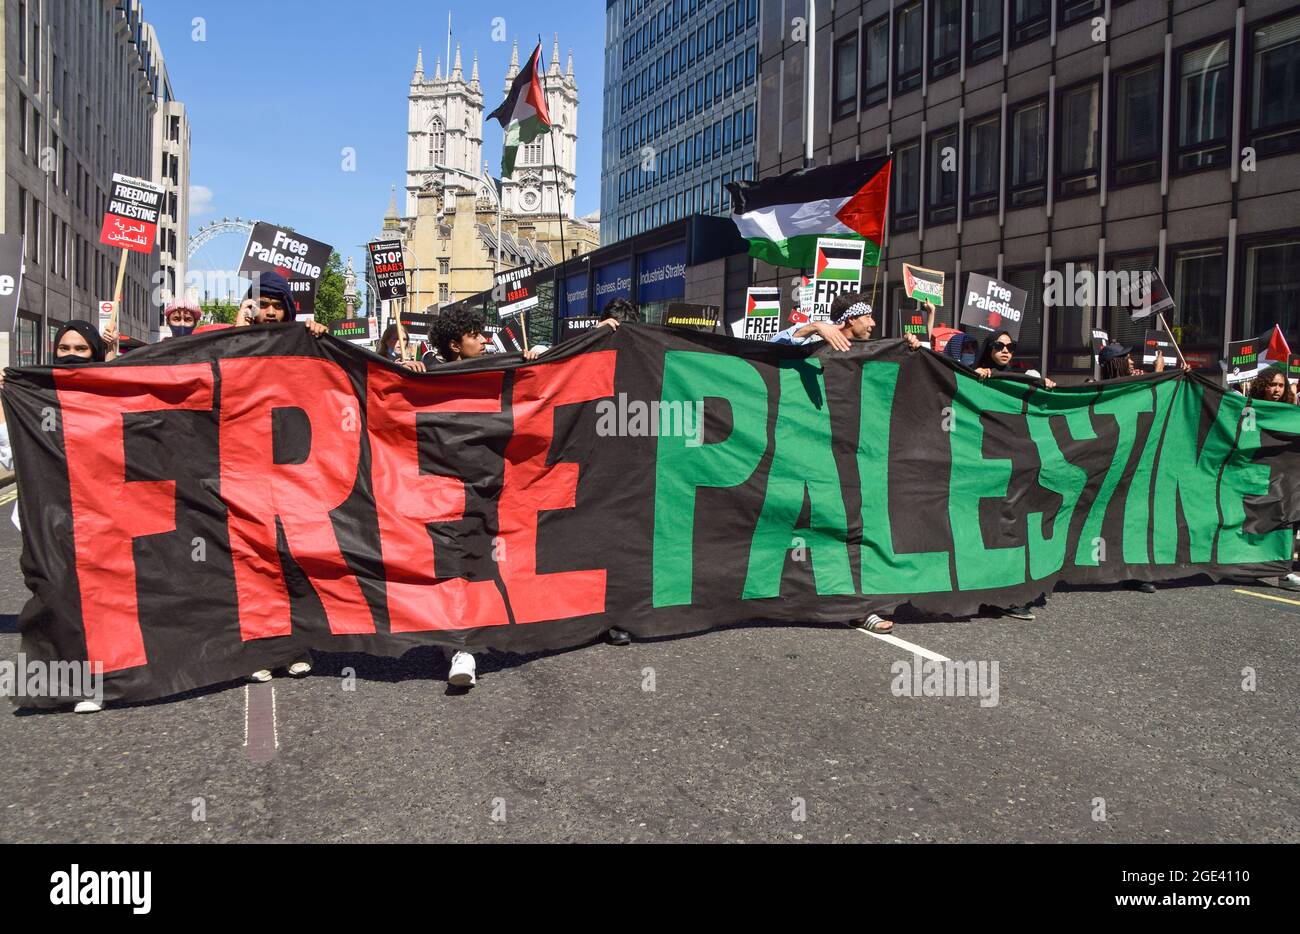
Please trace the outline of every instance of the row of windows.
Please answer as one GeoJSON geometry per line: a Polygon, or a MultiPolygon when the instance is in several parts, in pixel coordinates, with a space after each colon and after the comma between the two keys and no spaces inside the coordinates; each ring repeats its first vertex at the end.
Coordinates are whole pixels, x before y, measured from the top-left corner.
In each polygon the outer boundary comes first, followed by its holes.
{"type": "Polygon", "coordinates": [[[693,81],[688,79],[683,83],[676,72],[663,76],[643,74],[640,79],[623,85],[621,113],[635,109],[645,100],[658,98],[657,92],[665,85],[676,85],[682,89],[669,97],[666,105],[673,108],[672,120],[682,119],[711,106],[715,100],[720,100],[755,82],[757,71],[757,45],[751,45],[724,59],[723,63],[706,70],[693,81]]]}
{"type": "MultiPolygon", "coordinates": [[[[1049,374],[1092,372],[1091,331],[1095,326],[1107,331],[1112,339],[1130,347],[1141,344],[1149,323],[1131,318],[1131,308],[1099,300],[1089,304],[1058,306],[1048,309],[1046,334],[1043,325],[1045,290],[1043,265],[1004,269],[1002,279],[1028,292],[1025,320],[1017,345],[1016,357],[1022,368],[1040,368],[1046,339],[1046,364],[1049,374]]],[[[1189,362],[1200,367],[1215,367],[1223,352],[1228,291],[1226,241],[1177,246],[1170,249],[1164,275],[1176,306],[1167,321],[1189,362]]],[[[1242,245],[1239,259],[1243,271],[1232,332],[1235,339],[1267,332],[1276,324],[1291,338],[1300,333],[1300,234],[1261,237],[1242,245]]],[[[1155,267],[1155,253],[1142,252],[1107,257],[1107,272],[1137,272],[1155,267]]],[[[896,331],[898,313],[912,314],[916,306],[899,284],[890,287],[890,314],[886,319],[887,334],[896,331]]],[[[1081,272],[1095,276],[1097,264],[1094,258],[1054,262],[1054,270],[1067,282],[1081,272]]],[[[950,281],[944,307],[954,307],[950,281]]],[[[981,270],[993,276],[997,270],[981,270]]]]}
{"type": "Polygon", "coordinates": [[[648,159],[619,173],[618,193],[620,198],[635,195],[663,184],[684,173],[731,153],[733,149],[753,142],[755,109],[752,104],[673,144],[662,151],[649,154],[648,159]]]}
{"type": "Polygon", "coordinates": [[[625,112],[650,96],[661,87],[681,77],[698,62],[703,62],[716,50],[721,52],[723,44],[742,34],[744,27],[743,21],[734,33],[728,33],[725,38],[720,32],[715,43],[712,37],[712,19],[707,26],[701,26],[695,33],[691,33],[622,83],[620,91],[620,109],[625,112]]]}
{"type": "Polygon", "coordinates": [[[754,165],[746,164],[732,171],[725,172],[711,180],[690,186],[674,195],[669,195],[654,203],[619,217],[617,221],[618,239],[622,239],[696,213],[730,213],[730,196],[725,187],[729,182],[754,178],[754,165]]]}
{"type": "Polygon", "coordinates": [[[686,87],[621,128],[619,132],[620,145],[619,156],[624,155],[657,138],[660,134],[669,132],[696,115],[708,111],[716,103],[720,103],[756,80],[756,63],[755,50],[752,46],[747,53],[740,53],[731,61],[686,87]],[[742,75],[742,66],[746,66],[742,75]],[[733,82],[733,65],[735,78],[733,82]]]}
{"type": "MultiPolygon", "coordinates": [[[[1054,120],[1056,131],[1054,177],[1055,197],[1066,198],[1093,192],[1100,186],[1101,112],[1111,113],[1109,184],[1119,186],[1157,179],[1167,131],[1162,127],[1163,61],[1155,58],[1113,74],[1104,108],[1101,83],[1095,80],[1060,90],[1051,114],[1047,97],[1018,103],[1009,108],[1005,135],[997,112],[965,121],[963,141],[956,126],[940,129],[919,140],[895,146],[893,209],[893,230],[915,229],[919,220],[922,172],[925,176],[926,223],[939,224],[956,220],[960,169],[964,170],[962,215],[970,218],[998,210],[1000,149],[1005,146],[1007,204],[1012,208],[1044,203],[1048,185],[1047,130],[1054,120]]],[[[1173,170],[1184,173],[1227,163],[1232,122],[1231,41],[1228,37],[1178,51],[1170,150],[1173,170]]],[[[1261,158],[1300,147],[1300,95],[1291,89],[1300,88],[1300,15],[1253,30],[1251,74],[1254,91],[1248,102],[1246,143],[1261,158]]]]}
{"type": "MultiPolygon", "coordinates": [[[[756,23],[758,15],[758,0],[728,0],[724,7],[677,43],[670,52],[659,59],[661,69],[671,60],[674,72],[687,63],[701,57],[756,23]]],[[[710,4],[705,0],[671,0],[668,4],[625,38],[622,45],[621,66],[626,69],[657,46],[691,16],[710,4]]],[[[643,4],[628,1],[624,5],[624,27],[643,9],[643,4]]]]}

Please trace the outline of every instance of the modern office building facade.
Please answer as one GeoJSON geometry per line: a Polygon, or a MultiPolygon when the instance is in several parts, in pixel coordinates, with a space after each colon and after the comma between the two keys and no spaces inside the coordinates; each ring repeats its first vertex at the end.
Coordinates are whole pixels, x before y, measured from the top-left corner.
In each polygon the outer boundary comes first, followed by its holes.
{"type": "MultiPolygon", "coordinates": [[[[159,264],[156,272],[155,303],[164,308],[173,298],[187,297],[198,300],[197,289],[186,289],[188,247],[190,146],[190,128],[185,104],[176,99],[157,37],[152,27],[146,24],[146,36],[155,56],[156,80],[156,104],[152,132],[152,173],[149,177],[164,188],[157,243],[159,264]]],[[[161,320],[160,315],[155,315],[150,323],[151,339],[155,339],[161,320]]]]}
{"type": "MultiPolygon", "coordinates": [[[[818,165],[891,151],[895,158],[886,251],[875,287],[883,332],[896,335],[902,299],[901,266],[905,261],[947,271],[949,278],[944,316],[951,320],[961,303],[954,285],[971,272],[994,274],[1029,291],[1029,314],[1019,342],[1017,364],[1080,380],[1094,372],[1088,336],[1098,326],[1128,345],[1141,340],[1145,323],[1134,323],[1122,302],[1079,284],[1105,285],[1105,273],[1159,267],[1178,305],[1169,322],[1192,363],[1213,368],[1230,341],[1255,336],[1278,322],[1293,341],[1300,336],[1300,9],[1285,0],[1110,0],[836,0],[816,3],[814,43],[813,162],[818,165]],[[1057,302],[1043,280],[1053,270],[1074,285],[1057,302]]],[[[804,165],[807,127],[803,107],[808,47],[790,34],[793,18],[806,15],[807,3],[771,0],[763,4],[758,135],[759,175],[768,176],[804,165]]],[[[759,264],[755,279],[788,287],[792,272],[759,264]]]]}
{"type": "Polygon", "coordinates": [[[723,186],[730,180],[754,177],[757,111],[759,0],[606,0],[606,39],[602,150],[601,243],[610,244],[696,213],[729,214],[731,204],[723,186]]]}
{"type": "MultiPolygon", "coordinates": [[[[51,336],[68,318],[96,319],[98,300],[112,298],[120,253],[99,244],[101,222],[114,172],[148,179],[154,177],[154,129],[159,83],[155,42],[144,20],[140,0],[87,0],[76,4],[53,0],[2,0],[4,23],[4,231],[26,237],[25,271],[17,322],[9,333],[8,364],[19,365],[47,361],[51,336]]],[[[160,252],[129,254],[118,328],[124,336],[146,341],[157,322],[153,291],[160,252]]]]}

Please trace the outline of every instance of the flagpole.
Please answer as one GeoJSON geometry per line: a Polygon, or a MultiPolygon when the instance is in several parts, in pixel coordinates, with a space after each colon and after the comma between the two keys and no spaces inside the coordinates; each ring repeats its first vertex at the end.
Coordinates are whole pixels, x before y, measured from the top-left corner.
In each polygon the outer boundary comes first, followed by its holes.
{"type": "Polygon", "coordinates": [[[1160,323],[1169,337],[1177,353],[1181,365],[1186,367],[1186,361],[1175,337],[1172,333],[1162,312],[1157,313],[1160,323]]]}
{"type": "Polygon", "coordinates": [[[815,90],[815,52],[814,41],[816,26],[815,12],[816,8],[816,0],[807,0],[807,46],[805,75],[806,91],[804,111],[806,115],[807,123],[805,138],[805,167],[811,166],[814,161],[815,90]]]}
{"type": "MultiPolygon", "coordinates": [[[[553,326],[552,343],[558,338],[559,327],[561,289],[559,275],[560,267],[567,263],[567,248],[565,243],[562,187],[558,172],[558,155],[552,134],[553,130],[553,122],[548,122],[547,131],[547,138],[551,145],[552,161],[552,173],[556,184],[557,204],[557,217],[561,246],[561,259],[554,269],[553,298],[553,326]]],[[[548,117],[550,108],[549,89],[544,75],[543,80],[543,91],[547,101],[548,117]]],[[[541,38],[538,33],[538,59],[536,67],[540,70],[540,60],[541,38]]]]}

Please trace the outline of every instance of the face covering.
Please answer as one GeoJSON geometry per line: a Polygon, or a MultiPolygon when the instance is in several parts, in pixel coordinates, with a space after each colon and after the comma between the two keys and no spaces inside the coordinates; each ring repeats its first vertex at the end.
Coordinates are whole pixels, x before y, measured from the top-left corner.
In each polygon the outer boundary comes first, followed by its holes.
{"type": "Polygon", "coordinates": [[[90,358],[67,354],[55,355],[54,363],[61,366],[87,364],[93,362],[90,358]]]}
{"type": "Polygon", "coordinates": [[[193,333],[195,329],[195,325],[169,325],[173,337],[187,336],[193,333]]]}

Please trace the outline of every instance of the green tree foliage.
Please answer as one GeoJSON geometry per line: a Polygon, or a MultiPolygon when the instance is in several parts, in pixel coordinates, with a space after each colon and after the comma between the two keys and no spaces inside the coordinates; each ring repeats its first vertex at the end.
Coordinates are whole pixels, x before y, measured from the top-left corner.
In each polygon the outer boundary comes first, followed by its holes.
{"type": "Polygon", "coordinates": [[[315,320],[323,324],[346,317],[346,304],[343,296],[345,285],[342,261],[339,252],[332,251],[318,287],[315,302],[315,320]]]}
{"type": "Polygon", "coordinates": [[[203,323],[218,323],[233,324],[238,308],[238,303],[214,299],[210,299],[201,305],[203,312],[203,323]]]}

